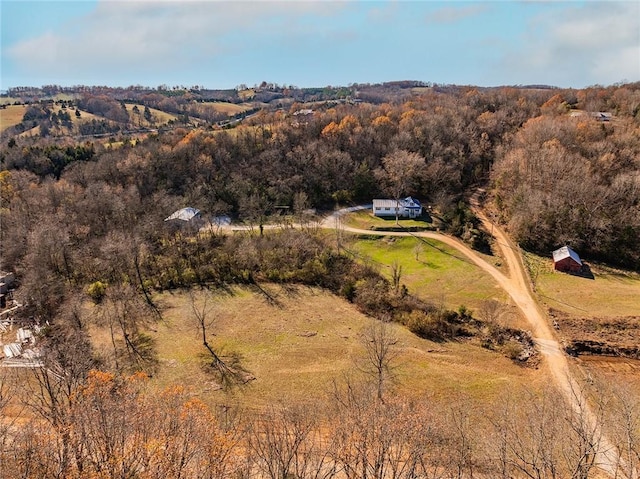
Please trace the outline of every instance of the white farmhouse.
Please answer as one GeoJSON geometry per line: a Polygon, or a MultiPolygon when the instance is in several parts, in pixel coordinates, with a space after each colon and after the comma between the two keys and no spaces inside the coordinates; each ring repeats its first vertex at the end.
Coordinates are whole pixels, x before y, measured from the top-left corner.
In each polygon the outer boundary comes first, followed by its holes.
{"type": "Polygon", "coordinates": [[[397,211],[397,216],[404,218],[416,218],[422,216],[422,205],[418,200],[411,197],[398,200],[390,199],[373,199],[373,215],[380,217],[396,217],[396,209],[397,211]]]}

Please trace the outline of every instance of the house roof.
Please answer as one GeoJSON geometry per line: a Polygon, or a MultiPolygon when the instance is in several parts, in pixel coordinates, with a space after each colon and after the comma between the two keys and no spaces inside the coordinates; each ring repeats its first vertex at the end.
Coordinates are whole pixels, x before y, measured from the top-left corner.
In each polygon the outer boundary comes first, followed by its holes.
{"type": "Polygon", "coordinates": [[[388,199],[374,199],[373,202],[373,207],[388,207],[395,208],[397,204],[396,200],[388,199]]]}
{"type": "Polygon", "coordinates": [[[564,246],[554,251],[553,252],[553,258],[554,262],[558,262],[566,258],[570,258],[574,260],[578,264],[582,266],[582,262],[578,254],[568,246],[564,246]]]}
{"type": "Polygon", "coordinates": [[[388,207],[395,208],[397,204],[399,207],[410,208],[419,208],[422,206],[418,200],[411,197],[407,197],[398,201],[391,199],[373,199],[373,207],[388,207]]]}
{"type": "Polygon", "coordinates": [[[189,221],[200,214],[200,210],[190,207],[186,207],[178,210],[164,220],[164,221],[177,220],[185,221],[185,222],[189,221]]]}
{"type": "Polygon", "coordinates": [[[402,199],[401,202],[406,208],[420,208],[421,204],[418,200],[413,198],[409,196],[410,197],[406,197],[403,201],[402,199]]]}

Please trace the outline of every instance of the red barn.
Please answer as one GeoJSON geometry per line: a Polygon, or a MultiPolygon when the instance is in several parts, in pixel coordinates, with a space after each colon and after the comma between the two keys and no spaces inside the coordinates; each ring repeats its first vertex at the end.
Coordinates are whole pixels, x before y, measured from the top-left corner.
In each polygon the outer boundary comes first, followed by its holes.
{"type": "Polygon", "coordinates": [[[573,272],[577,273],[582,271],[583,264],[578,254],[568,246],[565,246],[553,251],[554,269],[565,272],[573,272]]]}

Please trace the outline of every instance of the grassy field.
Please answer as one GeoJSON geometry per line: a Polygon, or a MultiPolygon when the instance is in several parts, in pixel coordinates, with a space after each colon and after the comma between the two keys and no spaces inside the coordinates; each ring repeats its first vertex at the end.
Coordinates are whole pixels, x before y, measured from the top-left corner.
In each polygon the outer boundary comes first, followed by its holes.
{"type": "Polygon", "coordinates": [[[26,111],[27,106],[23,105],[10,105],[5,108],[0,110],[0,132],[5,130],[20,123],[26,111]]]}
{"type": "Polygon", "coordinates": [[[439,302],[449,308],[456,309],[462,304],[475,310],[487,299],[495,299],[502,302],[507,302],[507,296],[495,283],[489,275],[473,264],[456,250],[440,242],[430,239],[421,241],[413,237],[383,237],[369,236],[356,239],[350,243],[350,249],[362,259],[378,266],[382,274],[390,278],[392,269],[391,265],[395,262],[402,266],[402,281],[408,288],[410,293],[427,300],[439,302]]]}
{"type": "Polygon", "coordinates": [[[255,90],[250,88],[249,89],[239,90],[238,92],[238,96],[239,96],[241,100],[246,101],[252,99],[255,95],[255,90]]]}
{"type": "Polygon", "coordinates": [[[226,114],[230,116],[250,110],[253,106],[246,104],[237,104],[225,102],[204,102],[200,104],[204,107],[212,108],[218,112],[226,114]]]}
{"type": "MultiPolygon", "coordinates": [[[[126,103],[125,105],[131,120],[135,125],[139,125],[145,127],[149,127],[153,125],[144,119],[144,106],[130,103],[126,103]],[[138,106],[139,114],[136,114],[133,110],[134,106],[138,106]]],[[[178,118],[174,115],[154,108],[149,108],[151,115],[155,120],[155,124],[166,124],[171,120],[175,120],[178,118]]]]}
{"type": "MultiPolygon", "coordinates": [[[[261,294],[245,289],[234,289],[234,296],[220,297],[210,315],[213,320],[211,343],[217,350],[238,353],[242,358],[242,364],[256,379],[243,388],[227,393],[220,391],[214,381],[201,368],[200,355],[204,352],[192,316],[190,299],[186,293],[163,294],[158,299],[164,309],[164,319],[153,333],[162,367],[152,380],[160,387],[181,384],[187,385],[208,402],[232,400],[248,407],[260,407],[274,401],[322,396],[331,390],[333,381],[340,381],[345,374],[362,375],[356,366],[365,357],[361,337],[364,330],[376,322],[357,311],[353,305],[322,290],[300,287],[285,290],[278,286],[268,285],[269,291],[277,297],[278,305],[268,304],[261,294]]],[[[464,342],[436,343],[420,339],[399,325],[391,325],[393,334],[397,337],[396,384],[398,393],[419,397],[427,396],[446,398],[456,394],[480,400],[492,401],[504,394],[506,388],[521,385],[541,384],[543,373],[537,370],[519,367],[501,355],[464,342]]]]}
{"type": "Polygon", "coordinates": [[[603,265],[588,262],[593,274],[593,279],[568,274],[554,271],[551,258],[545,258],[528,253],[526,257],[532,277],[536,286],[536,291],[544,305],[564,312],[570,315],[586,317],[625,316],[640,315],[640,274],[629,271],[620,270],[603,265]]]}

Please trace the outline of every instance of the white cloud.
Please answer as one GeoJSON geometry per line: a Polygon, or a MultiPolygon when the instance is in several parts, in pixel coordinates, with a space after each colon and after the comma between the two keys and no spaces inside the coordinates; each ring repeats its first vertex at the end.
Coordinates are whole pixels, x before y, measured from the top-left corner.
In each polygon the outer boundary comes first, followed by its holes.
{"type": "Polygon", "coordinates": [[[200,62],[215,62],[217,55],[233,50],[245,38],[256,38],[259,42],[261,37],[285,34],[289,30],[300,31],[296,26],[296,19],[311,15],[321,19],[332,16],[345,7],[346,3],[324,1],[304,2],[284,1],[280,2],[198,1],[185,2],[150,0],[124,1],[102,0],[92,13],[82,18],[77,18],[64,30],[44,34],[26,41],[5,47],[5,54],[22,70],[46,77],[62,76],[84,78],[82,72],[91,72],[93,77],[103,75],[107,78],[114,78],[113,69],[129,70],[133,76],[150,69],[161,72],[193,66],[200,62]]]}
{"type": "Polygon", "coordinates": [[[555,9],[550,13],[537,18],[523,37],[523,45],[520,51],[512,51],[505,56],[502,66],[505,76],[512,79],[512,83],[547,83],[559,86],[581,87],[594,84],[609,84],[624,80],[629,81],[640,81],[640,2],[589,2],[579,7],[573,6],[563,10],[555,9]]]}

